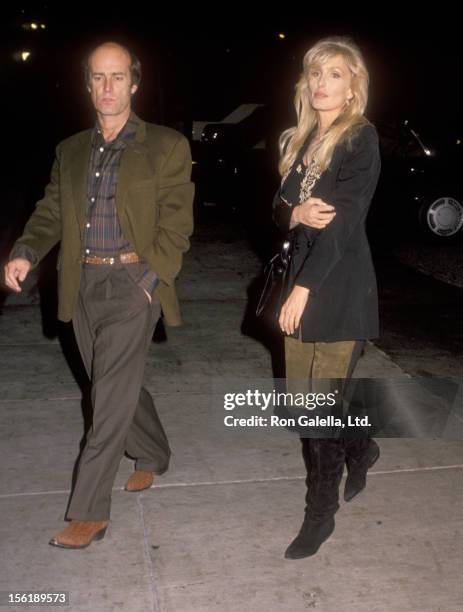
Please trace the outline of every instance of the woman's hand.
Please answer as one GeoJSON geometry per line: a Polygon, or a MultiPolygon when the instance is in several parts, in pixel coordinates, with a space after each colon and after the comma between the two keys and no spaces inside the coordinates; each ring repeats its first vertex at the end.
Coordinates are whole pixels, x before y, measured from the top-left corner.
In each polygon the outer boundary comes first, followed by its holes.
{"type": "Polygon", "coordinates": [[[297,285],[295,285],[282,307],[279,318],[279,324],[282,331],[289,335],[293,333],[299,326],[302,315],[308,300],[310,290],[304,287],[297,285]]]}
{"type": "Polygon", "coordinates": [[[292,228],[299,223],[319,229],[322,229],[331,222],[336,214],[334,206],[325,203],[321,198],[309,197],[306,201],[294,208],[290,220],[290,228],[292,228]]]}

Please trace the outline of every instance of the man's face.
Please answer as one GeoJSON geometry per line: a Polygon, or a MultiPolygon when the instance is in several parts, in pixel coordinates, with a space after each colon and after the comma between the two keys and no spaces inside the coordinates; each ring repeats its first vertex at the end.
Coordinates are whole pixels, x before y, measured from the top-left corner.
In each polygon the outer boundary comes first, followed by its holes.
{"type": "Polygon", "coordinates": [[[137,85],[131,85],[130,70],[130,58],[125,50],[115,45],[98,47],[90,57],[89,64],[90,80],[88,84],[94,108],[102,115],[118,115],[127,110],[131,103],[131,94],[137,90],[137,85]]]}

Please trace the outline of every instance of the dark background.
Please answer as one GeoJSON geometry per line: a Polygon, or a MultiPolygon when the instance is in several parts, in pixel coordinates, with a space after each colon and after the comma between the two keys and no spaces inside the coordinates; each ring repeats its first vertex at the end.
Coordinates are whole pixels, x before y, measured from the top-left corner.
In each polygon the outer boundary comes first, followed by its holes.
{"type": "Polygon", "coordinates": [[[266,174],[259,179],[269,187],[262,199],[266,201],[278,180],[278,138],[282,130],[296,123],[293,101],[295,83],[300,75],[303,55],[321,37],[343,34],[351,35],[364,54],[370,74],[370,97],[366,115],[373,121],[410,119],[429,144],[444,134],[461,130],[460,92],[463,72],[460,48],[460,23],[455,13],[439,4],[440,14],[422,7],[414,13],[405,14],[403,6],[387,5],[356,14],[339,12],[337,5],[318,11],[302,4],[272,8],[268,5],[220,4],[191,9],[176,5],[166,14],[163,5],[35,2],[21,4],[3,13],[1,55],[2,105],[4,152],[0,172],[4,195],[0,209],[1,245],[2,256],[19,233],[48,180],[55,146],[62,138],[93,125],[94,115],[84,84],[81,62],[88,51],[105,40],[116,40],[130,47],[141,60],[143,71],[141,86],[134,100],[135,111],[145,120],[175,127],[191,139],[193,120],[220,121],[242,103],[265,104],[268,111],[266,134],[266,174]],[[32,53],[26,62],[14,59],[21,49],[32,53]],[[25,29],[24,24],[38,23],[38,30],[25,29]]]}
{"type": "Polygon", "coordinates": [[[114,38],[132,48],[141,60],[144,75],[134,107],[144,119],[176,127],[190,136],[192,120],[219,120],[240,104],[248,102],[269,104],[274,118],[274,143],[281,130],[295,123],[292,100],[304,53],[321,37],[334,34],[350,34],[364,53],[371,76],[370,97],[367,114],[372,119],[411,116],[435,131],[460,119],[460,94],[462,75],[459,21],[454,14],[442,10],[442,15],[431,14],[423,5],[417,13],[405,16],[402,8],[388,5],[358,16],[340,15],[336,7],[321,14],[313,13],[312,7],[299,4],[291,8],[266,6],[260,9],[261,19],[249,13],[250,5],[216,5],[186,14],[181,5],[168,16],[157,7],[149,9],[140,4],[101,8],[84,3],[29,3],[7,12],[2,28],[2,64],[4,134],[12,151],[25,162],[50,164],[51,150],[58,140],[92,123],[93,116],[83,82],[80,64],[87,50],[97,43],[114,38]],[[13,54],[20,49],[30,49],[31,57],[27,62],[13,61],[13,54]],[[46,24],[46,30],[26,31],[20,26],[33,21],[46,24]],[[265,15],[282,12],[270,22],[265,15]],[[37,146],[47,154],[37,156],[37,146]]]}
{"type": "Polygon", "coordinates": [[[274,7],[257,5],[256,14],[252,13],[252,4],[226,4],[186,11],[181,5],[173,6],[168,14],[162,11],[163,5],[64,3],[36,3],[20,3],[4,12],[2,21],[1,76],[3,85],[2,108],[4,149],[0,172],[4,193],[0,216],[3,248],[14,239],[42,193],[49,174],[55,145],[63,138],[93,124],[94,114],[84,85],[81,63],[87,51],[100,42],[111,39],[124,43],[139,56],[143,69],[142,83],[134,102],[135,111],[145,120],[175,127],[190,138],[193,120],[219,121],[242,103],[267,104],[271,119],[266,141],[270,168],[275,167],[275,185],[277,180],[278,137],[282,130],[297,122],[292,101],[304,54],[320,37],[343,34],[351,35],[364,53],[370,74],[370,98],[366,114],[372,121],[411,118],[416,126],[424,129],[429,144],[435,135],[461,124],[460,90],[463,73],[460,56],[460,25],[456,15],[441,8],[439,16],[422,6],[417,13],[405,15],[403,7],[389,5],[355,15],[340,14],[336,6],[317,13],[311,6],[274,7]],[[27,62],[14,60],[14,54],[27,49],[32,53],[27,62]],[[45,29],[27,30],[22,25],[33,22],[46,25],[45,29]]]}

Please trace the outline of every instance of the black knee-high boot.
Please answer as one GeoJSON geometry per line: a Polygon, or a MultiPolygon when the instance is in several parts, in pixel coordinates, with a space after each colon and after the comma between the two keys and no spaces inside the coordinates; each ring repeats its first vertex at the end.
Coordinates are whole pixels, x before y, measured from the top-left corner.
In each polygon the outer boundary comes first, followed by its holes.
{"type": "Polygon", "coordinates": [[[356,439],[346,440],[345,450],[346,456],[346,463],[348,474],[345,485],[344,492],[344,500],[349,501],[352,499],[365,488],[368,469],[373,466],[379,457],[380,451],[378,444],[371,438],[366,437],[356,439]]]}
{"type": "Polygon", "coordinates": [[[303,523],[298,534],[285,552],[285,558],[292,559],[307,557],[315,554],[323,542],[328,539],[334,530],[335,526],[334,516],[339,508],[339,487],[342,477],[345,459],[344,439],[318,439],[302,438],[303,455],[307,471],[307,489],[305,515],[303,523]]]}

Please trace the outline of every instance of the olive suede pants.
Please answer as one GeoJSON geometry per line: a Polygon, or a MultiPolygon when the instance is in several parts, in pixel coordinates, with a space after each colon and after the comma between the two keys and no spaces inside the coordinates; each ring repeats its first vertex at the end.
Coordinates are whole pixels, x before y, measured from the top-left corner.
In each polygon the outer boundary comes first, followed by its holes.
{"type": "Polygon", "coordinates": [[[285,351],[286,377],[291,385],[291,379],[301,380],[306,379],[350,378],[364,346],[364,340],[354,340],[334,342],[302,342],[300,333],[299,338],[285,337],[285,351]]]}

